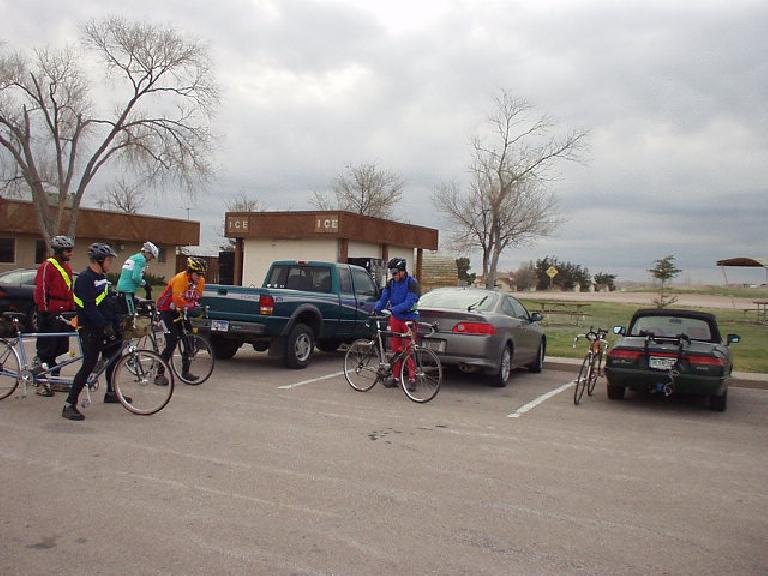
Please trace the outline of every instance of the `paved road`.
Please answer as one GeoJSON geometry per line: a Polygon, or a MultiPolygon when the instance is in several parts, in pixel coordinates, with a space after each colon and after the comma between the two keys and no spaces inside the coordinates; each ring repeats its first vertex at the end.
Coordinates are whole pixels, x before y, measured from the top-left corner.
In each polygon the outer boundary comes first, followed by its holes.
{"type": "Polygon", "coordinates": [[[309,369],[292,372],[270,363],[262,354],[240,352],[234,360],[218,365],[214,380],[199,388],[180,386],[167,409],[152,417],[136,417],[113,405],[93,405],[82,424],[63,420],[59,415],[63,399],[29,398],[0,401],[0,481],[0,574],[132,574],[365,575],[768,574],[768,458],[768,391],[732,388],[727,413],[714,413],[695,402],[632,398],[622,402],[607,401],[603,390],[574,408],[568,387],[541,401],[542,396],[568,385],[573,373],[549,370],[538,376],[520,371],[505,390],[488,387],[453,373],[434,402],[422,406],[409,402],[399,390],[377,387],[367,393],[355,393],[343,382],[339,356],[320,354],[309,369]]]}

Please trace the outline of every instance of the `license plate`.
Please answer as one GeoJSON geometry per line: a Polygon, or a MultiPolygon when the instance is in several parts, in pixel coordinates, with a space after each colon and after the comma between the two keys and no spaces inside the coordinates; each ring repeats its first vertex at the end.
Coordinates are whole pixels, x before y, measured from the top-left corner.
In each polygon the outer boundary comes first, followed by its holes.
{"type": "Polygon", "coordinates": [[[211,331],[216,332],[229,332],[229,321],[223,320],[211,320],[211,331]]]}
{"type": "Polygon", "coordinates": [[[651,356],[649,360],[649,367],[653,369],[668,370],[672,369],[677,361],[677,358],[673,357],[665,357],[651,356]]]}
{"type": "Polygon", "coordinates": [[[423,342],[424,347],[435,352],[441,353],[445,353],[446,340],[437,340],[425,339],[423,342]]]}

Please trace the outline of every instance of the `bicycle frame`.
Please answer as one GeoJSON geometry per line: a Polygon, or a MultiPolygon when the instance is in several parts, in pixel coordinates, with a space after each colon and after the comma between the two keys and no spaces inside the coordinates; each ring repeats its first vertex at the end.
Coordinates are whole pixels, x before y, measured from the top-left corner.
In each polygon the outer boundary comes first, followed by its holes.
{"type": "MultiPolygon", "coordinates": [[[[392,366],[398,362],[403,360],[405,356],[412,348],[417,346],[416,339],[416,332],[412,329],[413,321],[406,322],[407,332],[401,333],[379,328],[378,322],[390,319],[388,316],[372,318],[376,326],[373,338],[378,344],[379,360],[379,373],[377,376],[377,381],[387,376],[392,375],[392,366]],[[395,353],[388,353],[384,342],[382,336],[389,336],[403,338],[408,340],[403,350],[395,353]]],[[[415,323],[430,327],[434,332],[434,328],[430,325],[425,323],[415,323]]]]}

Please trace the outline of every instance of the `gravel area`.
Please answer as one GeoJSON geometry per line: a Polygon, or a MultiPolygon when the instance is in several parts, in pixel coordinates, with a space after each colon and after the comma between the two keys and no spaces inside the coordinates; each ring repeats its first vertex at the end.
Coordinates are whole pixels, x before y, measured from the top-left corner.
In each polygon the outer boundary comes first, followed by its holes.
{"type": "MultiPolygon", "coordinates": [[[[536,292],[513,292],[512,294],[518,298],[532,300],[548,300],[582,302],[608,302],[647,305],[652,306],[653,299],[658,295],[654,292],[627,292],[623,291],[607,292],[548,292],[538,291],[536,292]]],[[[757,298],[749,298],[695,294],[677,295],[678,299],[674,306],[679,308],[690,307],[728,308],[733,309],[754,308],[754,302],[757,298]]]]}

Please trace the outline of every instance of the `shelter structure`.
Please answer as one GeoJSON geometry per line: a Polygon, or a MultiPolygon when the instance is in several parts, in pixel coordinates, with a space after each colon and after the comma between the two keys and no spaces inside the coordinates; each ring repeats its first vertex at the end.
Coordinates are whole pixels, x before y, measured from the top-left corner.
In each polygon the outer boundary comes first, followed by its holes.
{"type": "Polygon", "coordinates": [[[761,267],[765,269],[766,275],[766,282],[768,282],[768,258],[737,257],[729,259],[719,260],[716,262],[717,266],[724,267],[761,267]]]}
{"type": "Polygon", "coordinates": [[[233,284],[260,286],[273,260],[317,260],[364,265],[380,284],[385,276],[384,264],[392,257],[405,258],[410,269],[421,282],[423,263],[423,249],[436,250],[438,246],[438,230],[344,211],[286,211],[282,212],[226,212],[225,217],[225,236],[235,239],[233,284]]]}

